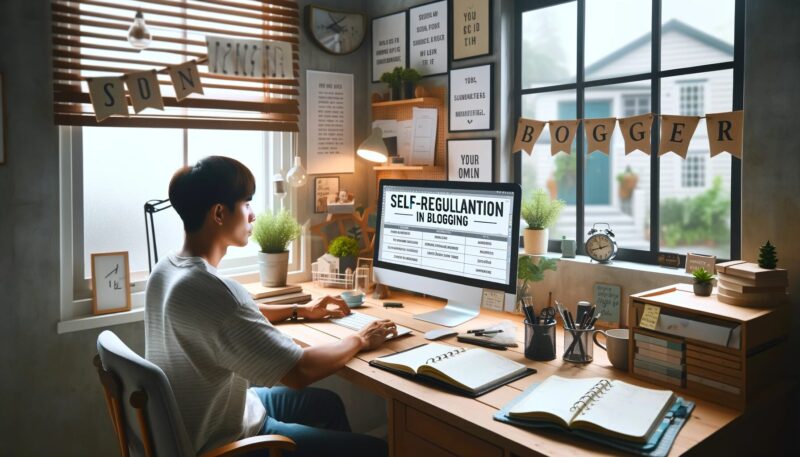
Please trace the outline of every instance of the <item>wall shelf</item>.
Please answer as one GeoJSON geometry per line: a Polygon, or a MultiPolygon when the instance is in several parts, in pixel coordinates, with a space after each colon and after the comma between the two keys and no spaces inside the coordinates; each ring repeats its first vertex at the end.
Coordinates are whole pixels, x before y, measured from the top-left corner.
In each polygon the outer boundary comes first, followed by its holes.
{"type": "Polygon", "coordinates": [[[421,171],[425,169],[425,166],[403,165],[382,165],[380,166],[374,166],[372,170],[381,171],[399,171],[397,172],[406,171],[421,171]]]}
{"type": "Polygon", "coordinates": [[[372,102],[372,108],[383,107],[399,106],[410,105],[423,104],[440,105],[441,103],[440,99],[433,97],[418,97],[418,98],[399,100],[390,101],[372,102]]]}

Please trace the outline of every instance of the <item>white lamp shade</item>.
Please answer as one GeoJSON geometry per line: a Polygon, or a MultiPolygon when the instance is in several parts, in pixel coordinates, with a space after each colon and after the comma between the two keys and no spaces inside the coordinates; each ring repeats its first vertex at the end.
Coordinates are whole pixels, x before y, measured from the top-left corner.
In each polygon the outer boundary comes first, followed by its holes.
{"type": "Polygon", "coordinates": [[[372,162],[381,163],[387,162],[388,158],[388,150],[382,136],[382,129],[375,127],[369,137],[364,140],[359,146],[357,150],[357,154],[364,159],[372,162]]]}

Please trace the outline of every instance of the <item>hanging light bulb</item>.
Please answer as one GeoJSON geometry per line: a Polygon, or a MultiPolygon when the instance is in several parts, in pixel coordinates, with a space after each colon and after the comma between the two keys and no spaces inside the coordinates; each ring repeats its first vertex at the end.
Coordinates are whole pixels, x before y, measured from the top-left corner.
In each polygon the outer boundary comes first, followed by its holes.
{"type": "Polygon", "coordinates": [[[300,157],[296,155],[294,158],[293,166],[288,170],[286,177],[286,182],[291,186],[297,188],[302,186],[306,183],[307,179],[307,175],[306,171],[303,166],[300,157]]]}
{"type": "Polygon", "coordinates": [[[147,27],[141,10],[137,10],[133,23],[128,31],[128,40],[131,46],[137,49],[142,50],[148,47],[151,43],[152,35],[147,27]]]}
{"type": "Polygon", "coordinates": [[[284,197],[286,193],[285,181],[283,177],[280,173],[275,173],[272,178],[273,184],[273,193],[278,197],[284,197]]]}

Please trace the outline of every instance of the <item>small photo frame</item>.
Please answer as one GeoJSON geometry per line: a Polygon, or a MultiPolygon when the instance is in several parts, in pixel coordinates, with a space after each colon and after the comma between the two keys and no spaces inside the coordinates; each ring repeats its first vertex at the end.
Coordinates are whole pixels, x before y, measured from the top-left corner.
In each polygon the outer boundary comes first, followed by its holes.
{"type": "Polygon", "coordinates": [[[490,138],[479,139],[447,140],[448,181],[471,182],[493,182],[494,174],[495,138],[490,138]]]}
{"type": "Polygon", "coordinates": [[[711,274],[715,274],[716,272],[715,268],[716,264],[716,256],[693,253],[686,253],[685,270],[688,273],[693,273],[696,269],[703,268],[711,274]]]}
{"type": "Polygon", "coordinates": [[[92,313],[96,315],[131,310],[130,271],[128,257],[128,251],[122,252],[96,253],[91,254],[92,313]]]}
{"type": "Polygon", "coordinates": [[[449,62],[448,54],[449,42],[449,35],[448,0],[439,0],[409,8],[409,68],[417,69],[422,77],[443,74],[447,74],[449,62]]]}
{"type": "Polygon", "coordinates": [[[464,68],[452,69],[449,74],[449,125],[449,132],[493,130],[493,105],[492,101],[493,75],[494,63],[464,68]]]}
{"type": "Polygon", "coordinates": [[[492,54],[492,5],[490,0],[452,0],[451,13],[452,60],[457,61],[492,54]]]}
{"type": "Polygon", "coordinates": [[[382,74],[386,72],[390,72],[396,67],[406,68],[408,59],[407,46],[407,13],[406,10],[372,19],[371,27],[372,37],[372,83],[378,83],[382,74]]]}
{"type": "Polygon", "coordinates": [[[323,213],[327,212],[329,199],[329,196],[334,196],[334,201],[339,192],[340,181],[338,176],[334,177],[316,177],[314,183],[315,207],[314,213],[323,213]]]}
{"type": "Polygon", "coordinates": [[[594,285],[593,302],[596,308],[595,316],[599,316],[597,326],[603,328],[620,328],[621,324],[621,314],[622,292],[621,286],[612,284],[596,283],[594,285]]]}

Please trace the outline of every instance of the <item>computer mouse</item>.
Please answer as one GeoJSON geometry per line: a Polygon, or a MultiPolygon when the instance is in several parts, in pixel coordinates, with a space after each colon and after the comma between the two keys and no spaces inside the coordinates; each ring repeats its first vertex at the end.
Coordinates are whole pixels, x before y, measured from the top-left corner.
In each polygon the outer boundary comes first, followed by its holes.
{"type": "Polygon", "coordinates": [[[429,331],[424,334],[424,337],[429,340],[435,340],[450,336],[457,335],[458,331],[448,328],[442,329],[437,329],[429,331]]]}

